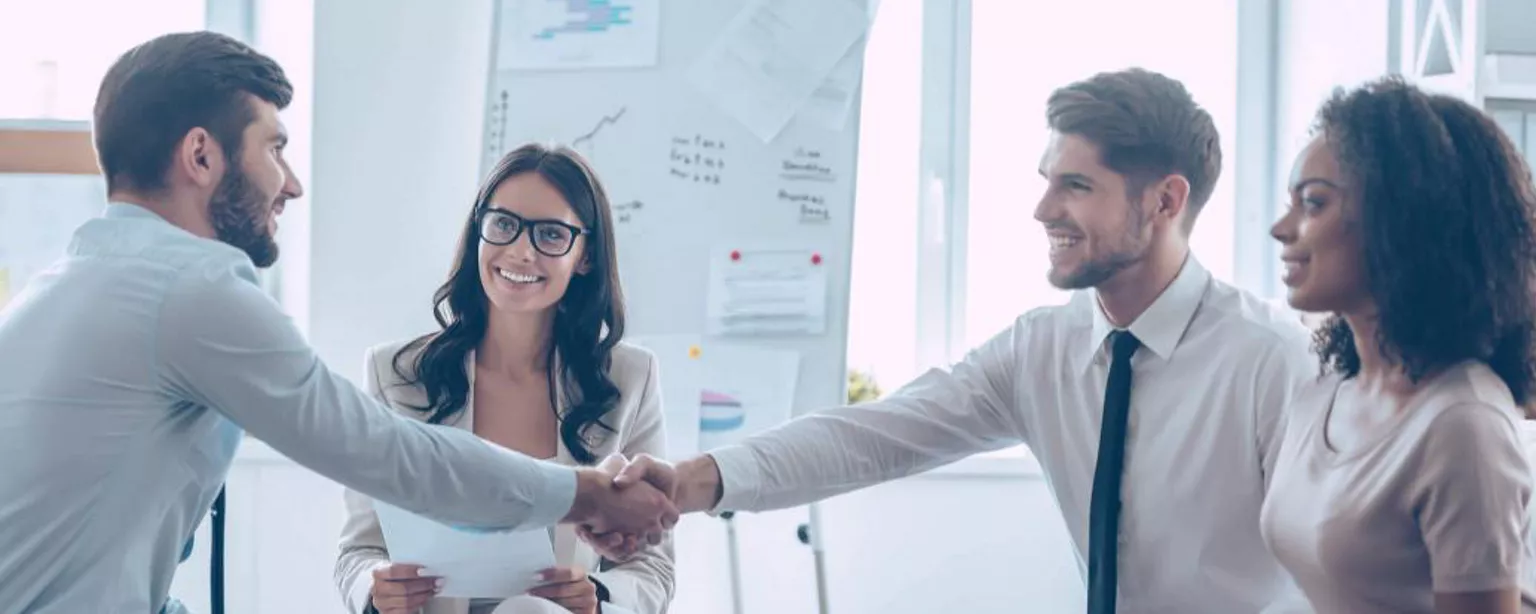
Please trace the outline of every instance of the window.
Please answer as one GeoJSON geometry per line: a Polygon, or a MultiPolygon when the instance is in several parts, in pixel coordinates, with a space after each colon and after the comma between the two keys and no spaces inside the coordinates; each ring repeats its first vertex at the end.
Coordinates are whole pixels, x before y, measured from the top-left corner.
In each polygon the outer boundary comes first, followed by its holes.
{"type": "Polygon", "coordinates": [[[981,344],[1030,308],[1063,302],[1068,295],[1046,282],[1048,248],[1044,232],[1031,215],[1046,185],[1037,173],[1039,158],[1046,144],[1045,101],[1053,89],[1099,72],[1140,66],[1182,81],[1197,101],[1212,114],[1222,135],[1223,173],[1213,196],[1201,213],[1191,241],[1194,253],[1217,278],[1232,281],[1234,244],[1233,181],[1237,88],[1237,7],[1231,0],[1170,0],[1162,3],[1133,0],[1083,0],[1067,3],[976,0],[972,9],[968,226],[964,342],[957,345],[959,350],[981,344]]]}
{"type": "Polygon", "coordinates": [[[136,0],[132,2],[92,0],[54,0],[0,3],[0,84],[0,118],[15,119],[89,120],[102,76],[113,61],[131,47],[163,33],[201,29],[205,25],[207,0],[136,0]]]}
{"type": "Polygon", "coordinates": [[[850,369],[870,376],[887,393],[915,376],[916,261],[919,122],[921,110],[919,66],[922,60],[922,3],[913,1],[883,2],[867,39],[861,100],[847,356],[850,369]]]}

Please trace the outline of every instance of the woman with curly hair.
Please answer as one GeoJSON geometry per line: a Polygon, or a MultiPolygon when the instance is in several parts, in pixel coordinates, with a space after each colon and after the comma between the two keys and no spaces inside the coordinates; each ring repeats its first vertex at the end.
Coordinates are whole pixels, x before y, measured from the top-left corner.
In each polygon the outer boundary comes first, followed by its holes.
{"type": "Polygon", "coordinates": [[[1489,117],[1458,98],[1432,95],[1391,77],[1334,97],[1319,110],[1314,139],[1297,160],[1290,181],[1290,206],[1271,232],[1281,244],[1290,304],[1303,312],[1333,313],[1315,334],[1323,378],[1296,401],[1263,509],[1265,540],[1319,612],[1434,612],[1440,614],[1535,612],[1527,541],[1531,475],[1519,437],[1519,421],[1536,393],[1532,337],[1536,311],[1536,197],[1524,161],[1489,117]]]}
{"type": "Polygon", "coordinates": [[[1289,208],[1271,231],[1281,245],[1289,304],[1302,311],[1332,313],[1314,336],[1324,375],[1296,400],[1262,514],[1264,538],[1318,612],[1455,614],[1536,612],[1527,537],[1531,476],[1517,427],[1536,394],[1532,338],[1536,315],[1536,197],[1526,165],[1495,123],[1477,109],[1453,97],[1425,93],[1394,78],[1335,95],[1319,112],[1314,138],[1293,167],[1289,208]]]}

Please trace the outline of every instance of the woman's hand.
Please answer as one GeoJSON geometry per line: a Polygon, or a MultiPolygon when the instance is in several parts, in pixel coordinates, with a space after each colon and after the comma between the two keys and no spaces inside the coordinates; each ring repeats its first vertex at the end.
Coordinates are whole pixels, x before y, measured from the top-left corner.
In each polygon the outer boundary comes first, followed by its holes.
{"type": "Polygon", "coordinates": [[[542,571],[542,578],[545,584],[530,590],[528,594],[546,599],[568,610],[574,614],[598,614],[597,586],[589,579],[585,569],[574,567],[557,567],[542,571]]]}
{"type": "Polygon", "coordinates": [[[414,614],[439,592],[441,585],[441,579],[426,574],[425,570],[419,565],[392,563],[376,567],[373,572],[373,583],[370,595],[372,605],[381,614],[414,614]]]}

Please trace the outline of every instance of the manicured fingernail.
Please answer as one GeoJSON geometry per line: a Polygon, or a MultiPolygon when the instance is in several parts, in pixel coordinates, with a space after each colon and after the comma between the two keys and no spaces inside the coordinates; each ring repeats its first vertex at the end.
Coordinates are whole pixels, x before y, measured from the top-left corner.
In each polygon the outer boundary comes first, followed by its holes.
{"type": "Polygon", "coordinates": [[[438,575],[430,569],[424,568],[417,568],[417,577],[426,577],[438,575]]]}
{"type": "Polygon", "coordinates": [[[437,578],[434,583],[435,589],[440,592],[444,586],[445,581],[441,578],[437,578]]]}

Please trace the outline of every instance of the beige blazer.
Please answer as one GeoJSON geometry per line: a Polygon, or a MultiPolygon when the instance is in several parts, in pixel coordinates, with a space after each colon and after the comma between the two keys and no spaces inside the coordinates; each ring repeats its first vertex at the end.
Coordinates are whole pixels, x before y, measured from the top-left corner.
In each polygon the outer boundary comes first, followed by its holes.
{"type": "MultiPolygon", "coordinates": [[[[599,459],[613,453],[665,455],[664,431],[656,358],[644,349],[621,343],[613,349],[610,375],[621,392],[618,404],[603,420],[616,432],[598,431],[594,452],[599,459]]],[[[674,592],[673,546],[670,540],[645,550],[629,561],[618,565],[601,557],[577,537],[572,526],[561,525],[551,529],[557,565],[586,567],[592,577],[609,589],[611,602],[640,614],[665,614],[674,592]]],[[[333,574],[349,612],[364,613],[369,603],[373,568],[390,560],[371,498],[349,489],[344,493],[348,516],[341,535],[340,550],[333,574]]],[[[425,414],[409,408],[428,404],[424,388],[403,382],[394,370],[393,356],[408,342],[402,341],[370,348],[364,364],[369,392],[399,413],[423,421],[425,414]]],[[[466,409],[444,424],[471,431],[476,410],[473,397],[474,357],[472,352],[466,362],[471,388],[466,409]]],[[[434,598],[424,609],[425,614],[467,614],[470,606],[467,599],[434,598]]],[[[578,464],[559,440],[556,462],[571,465],[578,464]]],[[[560,412],[565,411],[562,383],[557,381],[556,398],[561,400],[560,412]]],[[[402,365],[414,365],[416,353],[402,357],[402,365]]]]}

